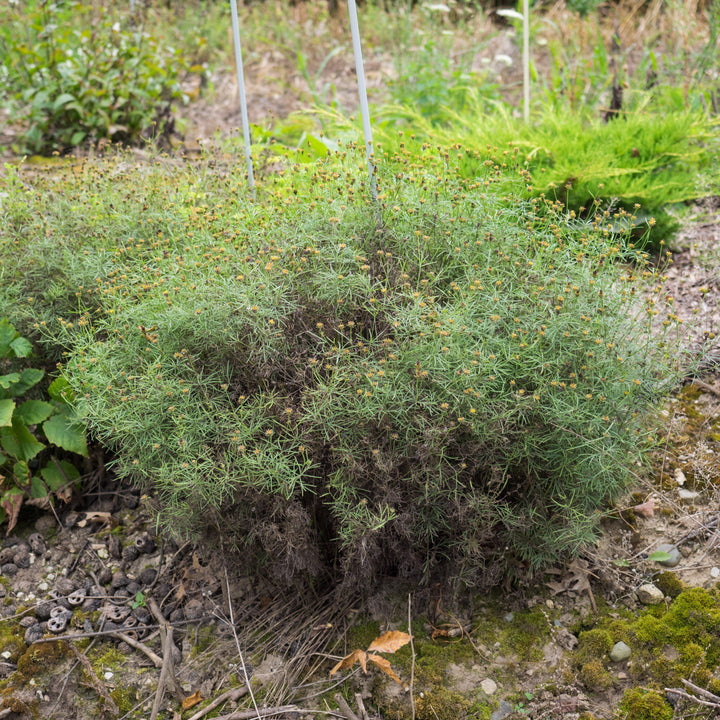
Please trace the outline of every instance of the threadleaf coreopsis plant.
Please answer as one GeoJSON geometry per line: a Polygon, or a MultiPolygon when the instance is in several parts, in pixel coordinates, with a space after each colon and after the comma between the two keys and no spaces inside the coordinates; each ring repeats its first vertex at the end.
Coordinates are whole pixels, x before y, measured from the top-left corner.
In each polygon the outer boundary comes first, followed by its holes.
{"type": "MultiPolygon", "coordinates": [[[[262,179],[255,204],[243,195],[243,178],[231,166],[145,167],[118,177],[104,171],[69,183],[53,207],[41,192],[31,196],[61,242],[35,231],[25,250],[38,258],[37,276],[64,278],[50,296],[35,291],[36,331],[64,350],[63,373],[77,395],[76,408],[96,439],[114,450],[116,472],[156,495],[159,523],[169,533],[214,535],[282,578],[327,575],[347,583],[388,573],[426,579],[440,573],[478,584],[493,584],[509,573],[534,571],[589,544],[601,512],[636,472],[654,438],[652,402],[674,384],[685,363],[673,334],[678,323],[657,266],[622,240],[633,218],[602,212],[580,219],[557,203],[529,197],[527,170],[511,151],[467,177],[462,148],[422,146],[410,152],[399,143],[397,152],[382,157],[377,208],[370,200],[362,156],[352,144],[311,163],[291,165],[262,179]]],[[[16,293],[29,292],[32,278],[16,277],[16,293]]],[[[25,204],[14,227],[27,234],[25,204]]],[[[18,251],[11,242],[1,251],[7,258],[18,251]]]]}

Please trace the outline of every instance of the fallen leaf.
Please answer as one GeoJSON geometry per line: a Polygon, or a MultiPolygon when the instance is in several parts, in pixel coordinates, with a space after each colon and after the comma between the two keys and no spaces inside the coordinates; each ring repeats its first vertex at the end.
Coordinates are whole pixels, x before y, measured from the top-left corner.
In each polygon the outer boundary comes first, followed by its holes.
{"type": "Polygon", "coordinates": [[[102,525],[106,525],[112,528],[116,527],[119,521],[108,512],[95,511],[92,511],[84,513],[84,518],[77,523],[77,526],[82,528],[88,525],[88,523],[96,523],[102,525]]]}
{"type": "Polygon", "coordinates": [[[655,500],[651,498],[643,503],[632,507],[633,512],[641,517],[645,518],[649,518],[654,516],[655,504],[655,500]]]}
{"type": "Polygon", "coordinates": [[[368,652],[394,653],[400,648],[410,642],[411,638],[409,634],[399,631],[388,631],[374,640],[368,648],[368,652]]]}
{"type": "Polygon", "coordinates": [[[196,690],[193,694],[184,698],[181,705],[183,711],[187,710],[193,707],[202,701],[202,697],[199,690],[196,690]]]}
{"type": "Polygon", "coordinates": [[[13,529],[17,521],[19,513],[23,503],[24,493],[20,490],[13,488],[5,492],[0,499],[0,505],[5,512],[8,524],[6,535],[9,535],[13,529]]]}
{"type": "Polygon", "coordinates": [[[346,656],[331,669],[330,673],[330,677],[340,670],[354,666],[355,662],[359,662],[364,673],[367,674],[367,652],[356,648],[353,652],[346,656]]]}
{"type": "Polygon", "coordinates": [[[390,662],[386,659],[374,654],[367,655],[367,659],[376,664],[381,670],[398,683],[402,684],[400,679],[391,668],[390,662]]]}

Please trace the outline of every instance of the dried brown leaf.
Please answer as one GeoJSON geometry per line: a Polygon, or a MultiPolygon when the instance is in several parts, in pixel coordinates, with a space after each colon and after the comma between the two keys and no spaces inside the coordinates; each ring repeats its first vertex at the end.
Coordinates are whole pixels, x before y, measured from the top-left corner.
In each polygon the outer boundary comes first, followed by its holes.
{"type": "Polygon", "coordinates": [[[330,674],[331,677],[340,670],[352,667],[357,662],[359,662],[364,673],[367,674],[367,653],[361,649],[357,649],[346,656],[331,669],[330,674]]]}
{"type": "Polygon", "coordinates": [[[410,642],[411,638],[409,634],[399,631],[388,631],[374,640],[368,648],[368,652],[394,653],[400,648],[410,642]]]}
{"type": "Polygon", "coordinates": [[[10,534],[16,524],[25,494],[20,491],[9,490],[4,493],[0,501],[0,505],[5,512],[8,524],[6,535],[10,534]]]}
{"type": "Polygon", "coordinates": [[[202,697],[199,690],[196,690],[193,694],[188,696],[184,698],[181,705],[183,711],[187,710],[193,707],[202,701],[202,697]]]}
{"type": "Polygon", "coordinates": [[[400,679],[391,668],[390,662],[386,659],[380,656],[372,654],[367,655],[367,659],[376,664],[381,670],[398,683],[402,684],[400,679]]]}

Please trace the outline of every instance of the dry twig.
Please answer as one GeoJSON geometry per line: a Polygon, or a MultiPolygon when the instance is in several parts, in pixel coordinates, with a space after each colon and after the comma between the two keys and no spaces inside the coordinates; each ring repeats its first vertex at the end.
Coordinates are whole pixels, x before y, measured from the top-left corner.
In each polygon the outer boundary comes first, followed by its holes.
{"type": "Polygon", "coordinates": [[[107,689],[97,676],[88,658],[77,649],[73,644],[68,645],[78,661],[83,667],[87,674],[93,687],[103,699],[106,707],[110,713],[116,716],[120,713],[119,709],[111,697],[107,689]]]}
{"type": "Polygon", "coordinates": [[[112,634],[132,647],[142,652],[152,661],[156,668],[162,668],[163,663],[163,659],[158,656],[155,652],[151,650],[148,646],[125,633],[120,631],[116,631],[112,634]]]}
{"type": "Polygon", "coordinates": [[[358,716],[354,712],[350,707],[347,702],[344,698],[340,693],[335,693],[334,698],[337,704],[342,715],[348,720],[359,720],[358,716]]]}
{"type": "Polygon", "coordinates": [[[216,720],[251,720],[255,717],[260,718],[294,712],[301,712],[300,708],[294,705],[286,705],[277,707],[240,711],[217,717],[216,720]]]}
{"type": "Polygon", "coordinates": [[[199,720],[207,714],[226,701],[235,701],[247,694],[250,688],[246,685],[239,688],[234,688],[224,693],[218,697],[201,710],[192,716],[189,720],[199,720]]]}
{"type": "Polygon", "coordinates": [[[176,649],[173,640],[174,629],[164,617],[157,604],[153,598],[148,598],[147,605],[158,622],[161,642],[163,650],[163,658],[160,676],[157,689],[150,716],[150,720],[156,720],[165,691],[167,686],[178,701],[182,701],[184,695],[175,676],[173,653],[176,649]]]}
{"type": "Polygon", "coordinates": [[[720,709],[720,696],[714,694],[707,690],[696,685],[688,680],[682,679],[683,684],[695,693],[695,696],[683,690],[674,688],[665,688],[665,692],[673,694],[700,705],[717,709],[720,709]]]}

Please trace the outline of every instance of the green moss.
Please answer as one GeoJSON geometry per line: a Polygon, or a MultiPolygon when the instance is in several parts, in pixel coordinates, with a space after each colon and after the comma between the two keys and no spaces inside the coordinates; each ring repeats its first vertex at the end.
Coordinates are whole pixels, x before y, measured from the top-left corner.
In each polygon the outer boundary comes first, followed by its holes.
{"type": "Polygon", "coordinates": [[[347,643],[348,653],[356,649],[367,649],[374,639],[380,635],[379,623],[375,621],[369,621],[362,624],[355,625],[348,630],[347,635],[347,643]]]}
{"type": "Polygon", "coordinates": [[[655,691],[642,688],[633,688],[626,691],[618,709],[618,717],[628,720],[673,720],[673,710],[660,693],[655,691]]]}
{"type": "Polygon", "coordinates": [[[588,690],[594,692],[600,692],[609,689],[614,684],[611,676],[600,660],[591,660],[583,664],[580,670],[580,677],[583,683],[588,690]]]}
{"type": "Polygon", "coordinates": [[[58,662],[68,656],[70,652],[68,647],[62,640],[57,642],[37,643],[31,645],[17,661],[17,671],[19,678],[25,682],[31,678],[51,672],[56,672],[58,662]]]}
{"type": "Polygon", "coordinates": [[[12,663],[17,663],[19,658],[26,651],[26,645],[24,641],[24,636],[25,630],[17,623],[6,622],[0,624],[0,653],[9,652],[10,654],[6,661],[12,663]]]}
{"type": "Polygon", "coordinates": [[[125,657],[115,646],[109,645],[98,649],[97,653],[90,653],[89,658],[93,669],[97,675],[101,677],[108,670],[117,673],[122,665],[127,661],[125,657]]]}
{"type": "Polygon", "coordinates": [[[116,688],[109,693],[119,710],[121,715],[128,713],[132,710],[137,703],[139,699],[138,693],[136,689],[128,686],[121,686],[116,688]]]}
{"type": "Polygon", "coordinates": [[[612,636],[609,631],[605,629],[596,628],[591,630],[585,631],[580,633],[578,639],[578,646],[575,652],[575,657],[577,662],[583,664],[597,659],[606,657],[614,645],[614,641],[612,636]]]}
{"type": "Polygon", "coordinates": [[[665,596],[668,596],[674,599],[686,588],[674,572],[666,571],[658,574],[653,580],[654,584],[662,591],[665,596]]]}
{"type": "Polygon", "coordinates": [[[461,694],[442,687],[438,687],[433,690],[425,693],[420,697],[416,698],[415,706],[416,712],[416,720],[461,720],[467,717],[471,703],[461,694]]]}
{"type": "Polygon", "coordinates": [[[205,651],[214,641],[217,635],[214,627],[207,625],[199,628],[196,636],[196,641],[191,652],[191,656],[195,657],[205,651]]]}
{"type": "Polygon", "coordinates": [[[538,661],[543,658],[542,647],[550,638],[550,630],[547,618],[541,607],[537,606],[530,610],[516,613],[508,627],[503,633],[502,643],[507,646],[518,656],[521,661],[538,661]]]}

